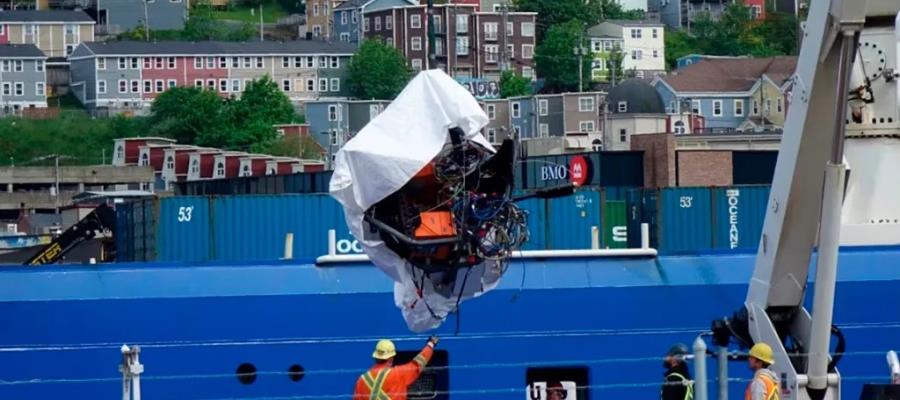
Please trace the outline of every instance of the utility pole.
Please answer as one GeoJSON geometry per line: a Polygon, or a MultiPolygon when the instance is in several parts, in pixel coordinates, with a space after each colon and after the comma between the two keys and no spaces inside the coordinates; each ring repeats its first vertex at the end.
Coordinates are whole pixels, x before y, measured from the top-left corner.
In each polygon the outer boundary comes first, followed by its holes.
{"type": "Polygon", "coordinates": [[[507,47],[507,38],[509,34],[507,30],[508,22],[508,7],[505,0],[501,5],[501,9],[502,23],[501,21],[502,30],[498,28],[498,31],[503,32],[501,41],[502,45],[501,52],[502,56],[501,63],[501,71],[505,71],[509,69],[509,53],[507,47]]]}
{"type": "Polygon", "coordinates": [[[264,41],[264,35],[263,14],[263,7],[262,2],[260,2],[259,7],[260,24],[259,25],[259,33],[260,41],[264,41]]]}
{"type": "Polygon", "coordinates": [[[426,10],[428,41],[428,61],[425,69],[431,69],[433,65],[435,65],[436,58],[435,51],[435,37],[434,14],[434,0],[428,0],[426,10]]]}
{"type": "Polygon", "coordinates": [[[148,9],[148,0],[144,0],[143,2],[144,20],[144,26],[145,40],[148,41],[150,40],[150,36],[149,25],[150,25],[148,9]]]}
{"type": "Polygon", "coordinates": [[[583,92],[583,58],[587,53],[587,49],[584,45],[584,28],[579,36],[579,40],[577,46],[574,50],[574,54],[578,56],[579,82],[579,92],[583,92]]]}

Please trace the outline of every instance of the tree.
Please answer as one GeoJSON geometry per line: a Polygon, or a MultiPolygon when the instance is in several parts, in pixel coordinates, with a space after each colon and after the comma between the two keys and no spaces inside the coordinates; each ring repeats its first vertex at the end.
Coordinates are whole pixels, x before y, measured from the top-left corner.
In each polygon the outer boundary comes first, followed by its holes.
{"type": "MultiPolygon", "coordinates": [[[[225,130],[224,107],[221,99],[215,91],[189,87],[176,87],[167,90],[156,98],[151,107],[150,125],[152,134],[176,139],[179,143],[188,144],[198,143],[198,138],[207,138],[218,135],[223,135],[225,130]]],[[[215,146],[225,144],[222,139],[217,140],[204,140],[203,145],[215,146]]]]}
{"type": "Polygon", "coordinates": [[[400,92],[410,79],[410,72],[407,67],[405,58],[396,48],[386,45],[381,39],[367,39],[362,44],[355,55],[351,58],[348,68],[348,81],[351,93],[357,98],[368,99],[378,99],[389,100],[394,98],[400,92]]]}
{"type": "Polygon", "coordinates": [[[667,66],[671,69],[677,68],[677,59],[682,57],[699,51],[699,45],[696,38],[684,30],[666,30],[664,39],[665,43],[665,57],[667,66]]]}
{"type": "Polygon", "coordinates": [[[501,76],[500,85],[501,98],[531,95],[531,80],[515,74],[510,71],[504,71],[501,76]]]}
{"type": "Polygon", "coordinates": [[[292,157],[306,159],[320,159],[323,157],[322,148],[311,136],[304,136],[302,137],[292,136],[290,137],[281,137],[264,144],[258,145],[254,151],[261,153],[275,156],[292,157]]]}
{"type": "Polygon", "coordinates": [[[633,10],[625,11],[616,0],[514,0],[514,6],[517,11],[538,12],[539,23],[537,29],[537,37],[540,41],[544,38],[549,27],[573,21],[580,21],[586,26],[593,26],[604,20],[611,19],[643,19],[643,12],[639,10],[633,10]]]}
{"type": "MultiPolygon", "coordinates": [[[[249,150],[255,145],[264,145],[276,139],[275,129],[273,125],[277,124],[293,122],[295,115],[295,111],[289,99],[281,90],[278,85],[267,76],[253,81],[247,85],[239,99],[227,101],[225,108],[231,132],[226,141],[227,147],[233,149],[249,150]]],[[[219,139],[209,139],[214,142],[219,139]]]]}
{"type": "Polygon", "coordinates": [[[624,62],[624,54],[619,46],[614,46],[612,50],[608,54],[606,61],[606,65],[609,76],[609,81],[615,85],[617,82],[621,82],[625,78],[623,62],[624,62]]]}
{"type": "Polygon", "coordinates": [[[579,57],[572,51],[580,46],[587,48],[587,53],[582,58],[582,79],[584,83],[589,83],[591,78],[591,70],[593,55],[582,37],[582,26],[580,21],[571,21],[564,24],[554,26],[549,29],[545,38],[537,47],[535,53],[535,62],[539,76],[544,77],[546,87],[553,91],[572,91],[578,89],[579,81],[579,57]]]}

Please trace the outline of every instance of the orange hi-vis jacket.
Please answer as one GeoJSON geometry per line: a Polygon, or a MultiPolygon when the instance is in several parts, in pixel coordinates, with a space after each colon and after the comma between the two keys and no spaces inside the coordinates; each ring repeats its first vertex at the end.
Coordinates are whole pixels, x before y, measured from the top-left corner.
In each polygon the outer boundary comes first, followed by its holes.
{"type": "Polygon", "coordinates": [[[389,367],[382,364],[377,364],[358,378],[354,393],[353,400],[406,400],[408,387],[414,383],[430,360],[433,354],[433,348],[427,344],[420,353],[416,356],[412,362],[402,365],[389,367]]]}

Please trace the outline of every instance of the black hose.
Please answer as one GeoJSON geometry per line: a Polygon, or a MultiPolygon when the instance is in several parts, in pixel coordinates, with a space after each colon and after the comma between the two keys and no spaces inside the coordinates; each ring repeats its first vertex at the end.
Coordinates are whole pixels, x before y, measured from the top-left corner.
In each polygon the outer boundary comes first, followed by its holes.
{"type": "Polygon", "coordinates": [[[838,341],[835,350],[834,355],[831,361],[828,365],[828,373],[834,372],[835,368],[842,358],[846,350],[846,341],[844,336],[841,330],[836,326],[832,325],[831,331],[832,335],[837,336],[838,341]]]}

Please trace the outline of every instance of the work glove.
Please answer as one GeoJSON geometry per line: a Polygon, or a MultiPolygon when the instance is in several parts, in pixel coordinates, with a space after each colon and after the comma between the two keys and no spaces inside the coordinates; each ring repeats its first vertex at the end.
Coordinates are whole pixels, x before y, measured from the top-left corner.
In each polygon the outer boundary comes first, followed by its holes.
{"type": "Polygon", "coordinates": [[[436,346],[439,341],[439,339],[437,336],[433,335],[429,337],[428,342],[432,347],[436,346]]]}

